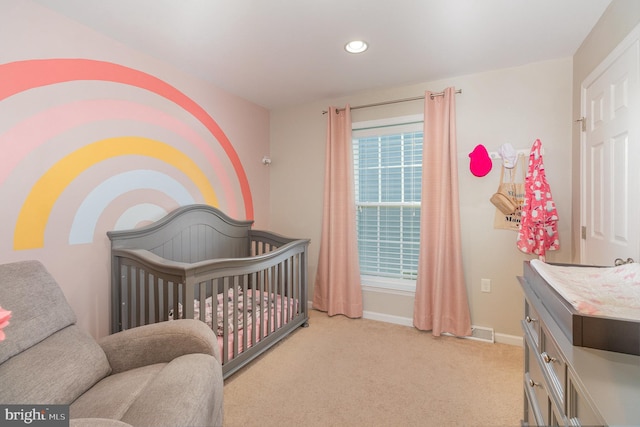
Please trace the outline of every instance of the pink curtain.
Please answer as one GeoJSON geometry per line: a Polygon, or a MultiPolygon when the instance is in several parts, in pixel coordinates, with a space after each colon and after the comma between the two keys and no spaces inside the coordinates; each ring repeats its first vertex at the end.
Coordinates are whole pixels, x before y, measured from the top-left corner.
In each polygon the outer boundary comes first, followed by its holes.
{"type": "Polygon", "coordinates": [[[330,108],[328,114],[323,217],[319,261],[314,289],[313,308],[324,311],[331,315],[342,314],[352,318],[362,317],[362,292],[360,279],[358,249],[355,228],[356,221],[351,134],[352,125],[349,105],[343,110],[338,110],[334,107],[330,108]]]}
{"type": "Polygon", "coordinates": [[[462,266],[456,136],[455,115],[455,88],[446,88],[443,95],[437,96],[427,91],[425,95],[424,140],[423,150],[420,252],[416,286],[413,321],[415,327],[422,330],[431,330],[434,336],[439,336],[443,331],[459,336],[471,336],[471,323],[464,275],[462,266]]]}

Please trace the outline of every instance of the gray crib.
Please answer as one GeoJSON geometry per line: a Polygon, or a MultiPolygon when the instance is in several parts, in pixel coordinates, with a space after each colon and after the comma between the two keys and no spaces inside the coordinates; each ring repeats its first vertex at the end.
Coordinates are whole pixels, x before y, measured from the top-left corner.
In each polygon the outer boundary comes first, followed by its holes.
{"type": "Polygon", "coordinates": [[[133,230],[111,231],[107,233],[111,241],[112,285],[112,332],[147,324],[179,318],[196,318],[206,322],[217,333],[223,365],[223,374],[225,379],[300,326],[306,326],[308,321],[307,300],[307,251],[310,240],[288,238],[269,232],[252,229],[253,221],[234,220],[217,209],[207,205],[189,205],[177,209],[155,223],[133,230]]]}

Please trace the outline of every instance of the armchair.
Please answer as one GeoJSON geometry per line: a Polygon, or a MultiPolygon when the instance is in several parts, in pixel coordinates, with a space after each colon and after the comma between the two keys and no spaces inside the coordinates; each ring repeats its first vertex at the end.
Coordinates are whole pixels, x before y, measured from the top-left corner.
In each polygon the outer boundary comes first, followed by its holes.
{"type": "Polygon", "coordinates": [[[214,333],[201,321],[187,319],[158,323],[122,331],[96,341],[76,325],[76,318],[57,283],[39,261],[25,261],[0,265],[0,303],[13,312],[10,324],[4,330],[7,336],[0,344],[0,404],[68,404],[72,426],[221,426],[223,417],[223,379],[217,340],[214,333]]]}

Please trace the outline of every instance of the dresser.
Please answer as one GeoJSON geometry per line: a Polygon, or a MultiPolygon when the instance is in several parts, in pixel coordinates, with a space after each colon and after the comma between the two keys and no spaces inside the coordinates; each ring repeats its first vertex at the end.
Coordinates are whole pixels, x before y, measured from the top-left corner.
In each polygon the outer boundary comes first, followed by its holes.
{"type": "Polygon", "coordinates": [[[522,326],[524,338],[524,403],[523,426],[640,426],[640,356],[578,346],[574,346],[545,305],[545,300],[539,297],[544,292],[537,292],[534,285],[524,277],[518,277],[525,298],[524,315],[522,326]]]}

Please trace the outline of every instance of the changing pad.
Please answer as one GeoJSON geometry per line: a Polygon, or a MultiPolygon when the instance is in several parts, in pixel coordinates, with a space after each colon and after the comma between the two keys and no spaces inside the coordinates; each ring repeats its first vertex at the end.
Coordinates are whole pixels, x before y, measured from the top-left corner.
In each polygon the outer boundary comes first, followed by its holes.
{"type": "Polygon", "coordinates": [[[581,314],[632,320],[640,320],[640,264],[632,263],[614,267],[591,267],[552,265],[535,259],[530,261],[530,265],[568,302],[581,314]]]}

